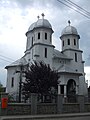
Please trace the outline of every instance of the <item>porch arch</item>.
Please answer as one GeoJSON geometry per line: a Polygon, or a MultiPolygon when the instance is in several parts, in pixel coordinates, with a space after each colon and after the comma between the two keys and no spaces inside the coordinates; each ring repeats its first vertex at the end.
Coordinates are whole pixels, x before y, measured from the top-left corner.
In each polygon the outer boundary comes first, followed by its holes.
{"type": "Polygon", "coordinates": [[[69,79],[67,83],[67,94],[68,102],[76,102],[76,84],[75,80],[71,79],[69,79]]]}

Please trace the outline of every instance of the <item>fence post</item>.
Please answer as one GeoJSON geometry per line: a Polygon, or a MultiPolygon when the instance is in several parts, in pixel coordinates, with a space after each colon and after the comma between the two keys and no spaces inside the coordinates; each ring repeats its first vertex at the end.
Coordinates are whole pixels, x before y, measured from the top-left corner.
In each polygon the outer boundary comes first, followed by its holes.
{"type": "Polygon", "coordinates": [[[84,112],[85,111],[84,108],[85,110],[85,105],[83,104],[85,104],[84,100],[84,96],[82,95],[78,95],[77,97],[79,98],[77,99],[80,107],[80,112],[84,112]]]}
{"type": "Polygon", "coordinates": [[[59,94],[58,93],[57,100],[57,112],[58,114],[63,112],[63,95],[59,94]]]}
{"type": "Polygon", "coordinates": [[[37,94],[35,93],[31,93],[31,114],[33,115],[37,114],[37,94]]]}

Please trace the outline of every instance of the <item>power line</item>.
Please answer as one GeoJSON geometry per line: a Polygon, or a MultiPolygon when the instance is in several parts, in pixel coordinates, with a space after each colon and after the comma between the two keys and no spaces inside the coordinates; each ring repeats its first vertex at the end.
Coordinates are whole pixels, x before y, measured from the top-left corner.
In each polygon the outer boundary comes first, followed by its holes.
{"type": "Polygon", "coordinates": [[[0,56],[6,59],[10,59],[8,60],[14,61],[14,60],[10,58],[0,54],[0,56]]]}
{"type": "Polygon", "coordinates": [[[69,0],[64,0],[65,2],[79,10],[79,12],[84,13],[82,14],[87,14],[85,15],[90,17],[90,12],[87,11],[78,5],[73,2],[69,0]]]}
{"type": "Polygon", "coordinates": [[[0,60],[4,60],[3,61],[11,63],[11,61],[3,59],[4,58],[0,58],[0,60]]]}
{"type": "MultiPolygon", "coordinates": [[[[80,6],[76,4],[70,0],[67,0],[74,5],[78,8],[85,12],[87,15],[90,15],[90,12],[89,12],[80,6]]],[[[66,1],[66,0],[65,0],[65,1],[66,1]]]]}
{"type": "MultiPolygon", "coordinates": [[[[77,8],[74,6],[73,5],[70,5],[71,3],[66,2],[66,0],[64,0],[64,2],[61,1],[59,0],[56,0],[64,5],[72,9],[75,11],[86,17],[89,19],[90,19],[90,16],[85,13],[79,10],[79,11],[77,10],[77,8]],[[68,3],[67,5],[66,3],[68,3]],[[66,3],[65,2],[66,2],[66,3]],[[74,7],[74,8],[73,8],[74,7]],[[76,8],[76,9],[75,8],[76,8]]],[[[77,5],[78,6],[78,5],[77,5]]],[[[83,8],[82,8],[83,9],[83,8]]],[[[88,13],[89,13],[89,12],[88,13]]]]}

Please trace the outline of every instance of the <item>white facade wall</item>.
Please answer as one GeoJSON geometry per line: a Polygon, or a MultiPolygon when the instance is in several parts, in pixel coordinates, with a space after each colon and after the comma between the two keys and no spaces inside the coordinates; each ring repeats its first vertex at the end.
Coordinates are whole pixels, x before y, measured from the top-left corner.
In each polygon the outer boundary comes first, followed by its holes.
{"type": "Polygon", "coordinates": [[[75,49],[77,49],[78,51],[79,47],[79,40],[77,36],[75,35],[66,35],[62,37],[61,36],[62,44],[62,51],[70,48],[75,49]],[[68,39],[70,39],[70,45],[68,45],[68,39]],[[76,41],[76,45],[74,45],[74,38],[76,41]],[[63,42],[64,40],[64,44],[63,46],[63,42]]]}
{"type": "Polygon", "coordinates": [[[20,70],[18,67],[10,67],[9,69],[8,67],[7,77],[7,81],[6,92],[12,95],[12,94],[15,95],[13,94],[18,94],[19,88],[20,74],[21,73],[16,73],[17,70],[21,71],[20,70]],[[12,78],[14,78],[13,84],[13,88],[12,85],[12,78]]]}

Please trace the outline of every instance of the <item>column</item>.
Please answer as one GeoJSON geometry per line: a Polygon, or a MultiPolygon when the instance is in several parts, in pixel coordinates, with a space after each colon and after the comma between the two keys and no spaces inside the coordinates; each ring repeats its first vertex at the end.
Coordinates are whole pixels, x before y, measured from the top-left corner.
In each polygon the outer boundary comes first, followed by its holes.
{"type": "Polygon", "coordinates": [[[62,94],[61,93],[60,83],[59,85],[58,83],[58,95],[62,94]]]}
{"type": "Polygon", "coordinates": [[[66,99],[66,85],[64,85],[64,96],[66,99]]]}
{"type": "Polygon", "coordinates": [[[79,89],[77,84],[76,87],[76,95],[78,95],[79,89]]]}
{"type": "Polygon", "coordinates": [[[67,94],[66,86],[65,84],[64,87],[64,103],[68,102],[67,101],[67,99],[66,92],[67,94]]]}

